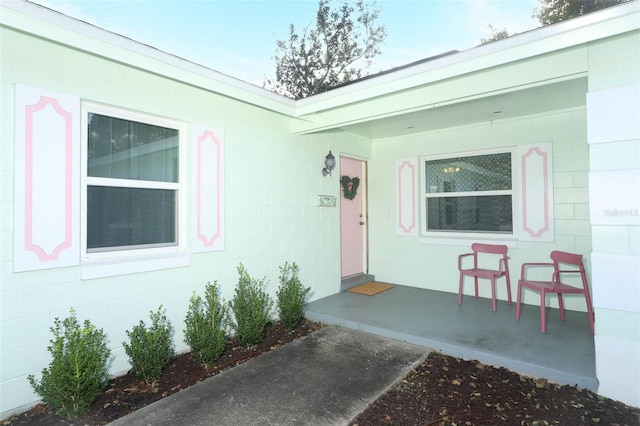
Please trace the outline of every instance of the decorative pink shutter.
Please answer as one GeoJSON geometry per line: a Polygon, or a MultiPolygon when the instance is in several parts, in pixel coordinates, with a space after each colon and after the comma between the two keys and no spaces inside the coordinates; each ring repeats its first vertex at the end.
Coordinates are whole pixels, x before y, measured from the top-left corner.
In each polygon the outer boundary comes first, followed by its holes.
{"type": "Polygon", "coordinates": [[[405,159],[397,160],[395,173],[396,175],[396,211],[397,215],[396,228],[396,234],[406,236],[418,236],[418,203],[417,199],[418,195],[418,170],[416,158],[405,159]]]}
{"type": "Polygon", "coordinates": [[[192,252],[196,253],[201,252],[218,251],[224,249],[224,134],[222,130],[194,124],[192,128],[192,157],[193,161],[192,172],[193,195],[192,218],[192,252]]]}
{"type": "Polygon", "coordinates": [[[553,190],[552,143],[543,143],[534,145],[518,146],[516,159],[518,163],[520,189],[519,210],[521,214],[518,233],[518,240],[525,241],[554,242],[553,190]]]}
{"type": "Polygon", "coordinates": [[[15,162],[14,241],[14,271],[18,272],[79,265],[80,258],[79,229],[79,195],[80,181],[79,177],[80,149],[80,98],[22,85],[15,85],[15,162]]]}

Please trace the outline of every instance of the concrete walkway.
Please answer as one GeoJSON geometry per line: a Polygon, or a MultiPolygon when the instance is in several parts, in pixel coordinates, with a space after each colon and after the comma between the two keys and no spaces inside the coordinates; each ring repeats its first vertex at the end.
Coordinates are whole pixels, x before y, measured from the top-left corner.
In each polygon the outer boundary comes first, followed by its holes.
{"type": "Polygon", "coordinates": [[[399,341],[337,326],[328,326],[299,340],[262,355],[139,410],[109,424],[130,426],[155,425],[315,425],[346,425],[401,378],[428,356],[428,349],[399,341]]]}

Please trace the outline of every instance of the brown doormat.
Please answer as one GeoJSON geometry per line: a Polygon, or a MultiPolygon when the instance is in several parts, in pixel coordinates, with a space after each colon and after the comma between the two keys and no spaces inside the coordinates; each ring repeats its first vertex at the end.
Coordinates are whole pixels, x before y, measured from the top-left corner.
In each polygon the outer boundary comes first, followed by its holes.
{"type": "Polygon", "coordinates": [[[348,289],[347,291],[354,293],[372,296],[387,290],[394,287],[393,285],[386,284],[375,282],[370,282],[368,283],[362,284],[348,289]]]}

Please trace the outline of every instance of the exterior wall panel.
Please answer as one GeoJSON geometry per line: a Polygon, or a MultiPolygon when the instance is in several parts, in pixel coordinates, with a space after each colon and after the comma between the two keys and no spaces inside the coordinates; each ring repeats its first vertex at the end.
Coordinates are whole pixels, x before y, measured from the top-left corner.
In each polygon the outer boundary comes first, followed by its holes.
{"type": "MultiPolygon", "coordinates": [[[[114,357],[111,373],[118,374],[130,368],[121,344],[128,330],[162,304],[175,329],[176,350],[186,350],[182,327],[191,294],[203,291],[207,281],[219,281],[222,299],[231,299],[237,280],[236,266],[242,262],[252,276],[267,278],[270,295],[276,296],[279,267],[287,261],[299,264],[302,284],[312,287],[314,299],[337,293],[340,286],[339,209],[315,207],[317,194],[339,195],[339,176],[322,177],[321,170],[326,152],[368,160],[369,240],[370,271],[379,280],[455,293],[457,280],[456,257],[469,249],[470,240],[452,244],[422,244],[419,236],[398,236],[394,207],[397,203],[396,160],[432,155],[521,146],[550,142],[553,148],[554,242],[511,241],[512,284],[521,262],[546,260],[552,248],[585,254],[596,297],[596,359],[601,394],[640,407],[639,383],[628,378],[640,376],[640,340],[638,311],[598,295],[610,289],[600,276],[611,276],[609,256],[617,260],[640,257],[640,232],[634,223],[597,223],[589,214],[589,206],[604,202],[602,193],[589,193],[590,173],[638,171],[639,137],[612,136],[604,126],[597,134],[590,130],[604,116],[581,100],[570,106],[554,107],[536,93],[519,101],[545,104],[544,112],[508,116],[436,129],[409,136],[370,139],[345,132],[340,126],[442,105],[462,107],[489,94],[498,95],[574,80],[588,80],[588,92],[595,97],[640,83],[640,32],[637,28],[637,13],[578,29],[566,28],[567,36],[559,34],[562,24],[529,44],[492,44],[462,55],[466,60],[399,79],[382,76],[386,84],[359,91],[353,86],[299,105],[243,86],[231,78],[183,62],[61,16],[55,24],[13,9],[17,3],[2,5],[0,76],[0,293],[0,418],[38,402],[26,378],[48,364],[49,329],[55,317],[66,318],[70,308],[107,332],[114,357]],[[224,249],[198,252],[187,245],[188,266],[83,280],[81,259],[56,269],[14,271],[15,259],[12,241],[24,213],[14,211],[22,195],[15,193],[16,178],[24,175],[14,161],[19,152],[16,123],[16,84],[37,87],[80,99],[180,121],[191,131],[193,122],[224,131],[224,249]]],[[[190,230],[198,228],[190,207],[197,199],[194,178],[189,178],[185,204],[190,230]]],[[[636,276],[617,288],[635,289],[636,276]]],[[[583,310],[582,302],[567,303],[567,308],[583,310]]],[[[634,3],[618,10],[636,10],[634,3]]],[[[498,298],[505,299],[504,289],[499,289],[498,298]]],[[[75,176],[72,187],[81,186],[75,176]]],[[[187,164],[194,164],[191,151],[187,164]]]]}
{"type": "MultiPolygon", "coordinates": [[[[14,272],[11,219],[15,202],[13,183],[17,172],[13,161],[16,139],[13,122],[2,126],[1,145],[2,200],[0,206],[2,218],[2,251],[0,255],[2,375],[0,379],[0,416],[28,407],[39,399],[27,382],[27,374],[38,374],[49,362],[48,344],[53,317],[65,318],[74,307],[80,320],[88,319],[108,335],[114,360],[110,370],[115,375],[130,369],[121,342],[127,339],[125,332],[162,305],[175,330],[174,342],[178,351],[186,351],[182,331],[189,300],[193,292],[203,293],[206,283],[217,280],[221,287],[221,298],[231,300],[238,278],[236,267],[242,262],[253,277],[267,277],[269,292],[274,299],[279,282],[279,266],[294,261],[299,265],[302,284],[314,287],[314,299],[335,293],[339,287],[339,242],[337,237],[327,238],[326,234],[339,235],[338,209],[322,209],[315,206],[316,194],[339,194],[338,177],[324,178],[321,173],[322,162],[329,149],[366,158],[371,151],[364,139],[349,135],[329,136],[295,136],[290,133],[290,118],[264,109],[160,76],[165,65],[155,62],[151,73],[2,27],[0,37],[2,41],[2,119],[15,116],[15,84],[45,88],[56,93],[71,94],[81,101],[89,101],[185,122],[190,132],[191,123],[205,123],[224,132],[225,246],[221,251],[189,253],[190,265],[161,270],[82,280],[80,256],[74,256],[77,264],[55,269],[14,272]],[[29,352],[28,363],[23,362],[25,352],[29,352]]],[[[195,183],[189,177],[186,211],[189,216],[187,229],[195,229],[196,219],[189,214],[196,199],[195,183]]],[[[79,179],[74,175],[72,186],[80,189],[79,179]]],[[[74,154],[74,168],[80,159],[74,154]]]]}
{"type": "Polygon", "coordinates": [[[640,206],[638,174],[640,170],[640,126],[637,121],[640,114],[640,74],[637,69],[640,58],[640,32],[636,31],[624,37],[616,37],[592,44],[589,51],[589,91],[587,95],[588,139],[591,153],[589,179],[590,215],[593,237],[593,265],[594,275],[592,285],[596,320],[596,369],[602,395],[640,407],[640,303],[638,299],[638,288],[640,281],[640,206]]]}
{"type": "MultiPolygon", "coordinates": [[[[381,212],[370,219],[370,237],[372,242],[370,256],[371,273],[378,279],[423,288],[456,293],[458,279],[457,256],[468,251],[472,242],[469,238],[442,243],[442,238],[430,244],[428,238],[396,236],[394,220],[385,216],[390,206],[394,205],[396,196],[394,172],[397,160],[405,158],[503,148],[535,146],[543,141],[538,137],[548,137],[552,147],[553,190],[554,237],[553,241],[519,241],[516,234],[511,239],[510,255],[512,291],[515,295],[520,263],[535,261],[547,261],[552,250],[557,249],[581,253],[588,258],[591,251],[591,230],[587,218],[578,214],[588,207],[588,170],[582,162],[575,162],[575,158],[588,158],[588,147],[585,136],[585,107],[553,111],[544,114],[501,120],[463,127],[446,129],[409,136],[373,141],[373,159],[369,162],[370,180],[370,209],[381,212]],[[553,133],[564,137],[551,140],[553,133]],[[557,179],[558,173],[565,178],[557,179]]],[[[565,304],[569,309],[584,311],[584,302],[579,300],[567,300],[565,304]]],[[[506,289],[497,287],[498,299],[506,300],[506,289]]],[[[532,297],[525,302],[535,304],[539,301],[532,297]]],[[[516,197],[522,197],[521,191],[516,191],[516,197]]],[[[480,296],[489,297],[488,293],[480,296]]]]}

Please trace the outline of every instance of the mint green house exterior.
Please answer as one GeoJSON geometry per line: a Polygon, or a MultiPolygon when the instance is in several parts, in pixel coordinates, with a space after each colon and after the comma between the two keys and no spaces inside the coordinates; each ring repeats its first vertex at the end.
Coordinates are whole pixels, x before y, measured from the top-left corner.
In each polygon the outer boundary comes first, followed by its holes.
{"type": "MultiPolygon", "coordinates": [[[[238,278],[236,268],[241,262],[253,277],[267,277],[269,293],[276,295],[280,265],[295,261],[312,300],[340,292],[340,172],[324,177],[321,171],[328,152],[341,156],[366,162],[367,262],[363,267],[379,281],[454,293],[458,291],[457,257],[478,239],[508,244],[514,295],[521,262],[545,261],[553,249],[584,254],[595,305],[596,368],[600,394],[640,407],[640,7],[636,1],[479,47],[392,70],[298,102],[27,2],[13,1],[0,5],[1,78],[0,191],[0,419],[27,409],[39,401],[26,379],[49,364],[47,348],[54,317],[65,318],[73,307],[79,318],[104,329],[114,358],[110,371],[117,376],[130,368],[122,345],[127,331],[161,305],[175,327],[176,350],[185,352],[183,325],[191,294],[202,293],[207,282],[218,281],[223,299],[231,299],[238,278]],[[91,236],[95,213],[88,199],[108,178],[92,175],[90,120],[98,113],[175,129],[177,143],[170,148],[146,147],[149,159],[171,151],[170,178],[150,178],[143,189],[171,192],[175,244],[130,251],[101,251],[91,236]],[[510,152],[514,158],[513,219],[511,232],[474,237],[429,231],[425,225],[425,161],[490,152],[510,152]],[[317,206],[318,195],[336,196],[338,208],[317,206]]],[[[567,309],[584,310],[584,300],[567,300],[567,309]]],[[[498,298],[505,301],[507,292],[499,288],[498,298]]],[[[539,305],[539,300],[527,297],[526,304],[539,305]]]]}

